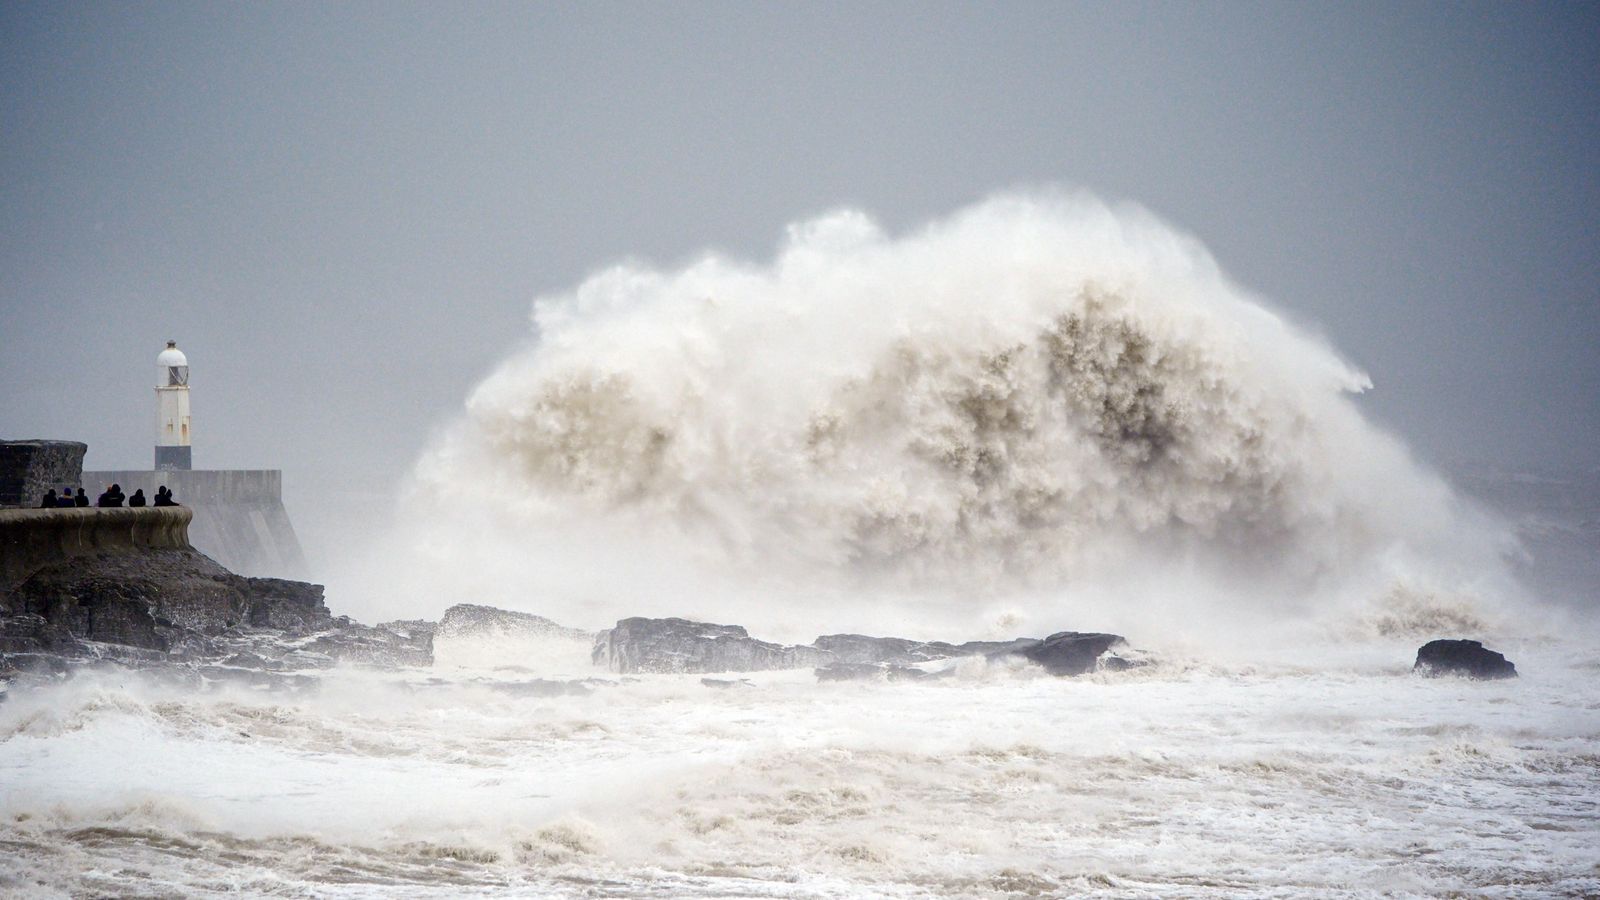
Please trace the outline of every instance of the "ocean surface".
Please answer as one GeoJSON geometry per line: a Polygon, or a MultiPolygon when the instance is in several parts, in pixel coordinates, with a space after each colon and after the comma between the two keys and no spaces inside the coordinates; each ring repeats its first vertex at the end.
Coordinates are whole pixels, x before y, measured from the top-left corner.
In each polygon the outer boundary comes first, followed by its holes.
{"type": "Polygon", "coordinates": [[[1523,674],[1501,683],[1422,678],[1409,672],[1416,641],[1380,640],[1299,653],[1300,661],[1246,666],[1167,660],[1142,670],[1060,679],[1030,668],[962,662],[952,677],[931,683],[818,683],[809,671],[728,676],[718,685],[689,675],[611,676],[506,670],[336,671],[301,693],[216,685],[200,692],[154,673],[105,672],[9,693],[0,705],[0,895],[13,896],[537,897],[541,896],[888,897],[1102,896],[1129,897],[1600,896],[1600,660],[1593,645],[1545,639],[1501,644],[1523,674]]]}

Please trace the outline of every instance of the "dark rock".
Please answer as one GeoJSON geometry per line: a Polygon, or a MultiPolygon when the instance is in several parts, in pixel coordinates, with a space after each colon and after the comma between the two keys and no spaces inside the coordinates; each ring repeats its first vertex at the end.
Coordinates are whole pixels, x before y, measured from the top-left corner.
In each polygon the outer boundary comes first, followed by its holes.
{"type": "Polygon", "coordinates": [[[216,633],[246,620],[250,608],[241,579],[193,550],[151,549],[138,553],[107,553],[78,557],[39,569],[13,591],[12,603],[25,612],[41,615],[81,639],[166,651],[181,631],[216,633]]]}
{"type": "Polygon", "coordinates": [[[249,624],[256,627],[274,629],[293,634],[306,634],[329,628],[333,618],[324,601],[324,586],[276,578],[244,578],[243,582],[249,609],[249,624]]]}
{"type": "Polygon", "coordinates": [[[845,663],[882,663],[902,666],[942,659],[976,656],[988,656],[1039,644],[1038,639],[1021,638],[1010,641],[976,641],[957,644],[936,641],[924,642],[892,637],[872,637],[855,634],[833,634],[818,637],[813,646],[833,653],[837,661],[845,663]]]}
{"type": "Polygon", "coordinates": [[[27,653],[54,653],[74,656],[79,650],[77,641],[64,626],[51,622],[41,615],[31,613],[12,615],[0,614],[0,654],[27,653]]]}
{"type": "Polygon", "coordinates": [[[120,663],[139,666],[161,663],[188,663],[265,672],[330,666],[341,662],[390,667],[431,665],[433,630],[418,623],[400,623],[391,628],[365,626],[328,613],[321,585],[271,578],[243,578],[192,549],[143,547],[76,556],[35,570],[3,600],[6,612],[0,612],[0,668],[20,668],[22,663],[6,658],[20,654],[54,654],[67,660],[120,663]]]}
{"type": "Polygon", "coordinates": [[[694,622],[679,618],[627,618],[598,636],[592,654],[593,661],[620,673],[694,673],[745,672],[816,667],[833,662],[832,653],[809,646],[784,646],[751,638],[743,627],[694,622]]]}
{"type": "Polygon", "coordinates": [[[424,632],[402,634],[384,627],[363,626],[345,616],[333,620],[333,628],[318,635],[298,649],[302,653],[323,655],[333,661],[385,668],[430,666],[433,662],[432,649],[433,634],[424,632]]]}
{"type": "Polygon", "coordinates": [[[1495,679],[1516,677],[1517,673],[1514,665],[1501,654],[1485,648],[1480,641],[1440,639],[1432,641],[1419,648],[1413,669],[1429,676],[1449,675],[1462,675],[1476,679],[1495,679]]]}
{"type": "Polygon", "coordinates": [[[1058,632],[1038,642],[990,654],[991,659],[1018,654],[1041,665],[1052,675],[1079,675],[1094,671],[1101,656],[1111,647],[1125,643],[1125,639],[1118,635],[1101,633],[1058,632]]]}
{"type": "Polygon", "coordinates": [[[923,642],[891,637],[873,637],[856,634],[833,634],[819,636],[812,645],[833,654],[838,664],[827,668],[837,668],[841,665],[871,665],[875,670],[878,663],[906,664],[949,657],[954,654],[954,647],[948,644],[923,642]]]}
{"type": "Polygon", "coordinates": [[[1021,656],[1044,666],[1052,675],[1077,675],[1101,668],[1118,671],[1147,663],[1120,657],[1100,658],[1110,647],[1125,643],[1123,638],[1111,634],[1060,632],[1043,639],[1020,638],[1009,641],[975,641],[957,644],[846,634],[825,635],[818,638],[814,646],[831,652],[840,664],[864,668],[825,667],[830,671],[818,670],[818,677],[823,680],[841,680],[878,677],[906,680],[930,676],[927,672],[911,667],[916,664],[942,659],[982,656],[992,660],[1013,656],[1021,656]]]}

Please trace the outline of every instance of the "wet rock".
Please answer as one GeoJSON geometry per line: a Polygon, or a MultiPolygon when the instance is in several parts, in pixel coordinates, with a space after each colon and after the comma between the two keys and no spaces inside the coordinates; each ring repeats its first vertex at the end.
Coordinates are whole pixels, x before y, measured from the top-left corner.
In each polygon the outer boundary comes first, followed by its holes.
{"type": "Polygon", "coordinates": [[[832,653],[809,646],[786,646],[751,638],[743,627],[695,622],[679,618],[627,618],[598,636],[592,654],[593,662],[620,673],[695,673],[746,672],[817,667],[834,662],[832,653]]]}
{"type": "Polygon", "coordinates": [[[408,639],[419,641],[426,640],[431,642],[436,633],[438,623],[425,620],[394,620],[387,622],[380,623],[374,627],[385,629],[408,639]]]}
{"type": "MultiPolygon", "coordinates": [[[[149,549],[136,553],[105,553],[77,557],[39,569],[14,589],[10,603],[24,613],[40,615],[80,639],[165,651],[181,643],[186,631],[210,636],[250,621],[254,606],[260,606],[264,614],[287,601],[289,583],[273,579],[246,579],[235,575],[196,551],[176,549],[149,549]]],[[[315,604],[320,607],[320,586],[301,585],[315,590],[315,604]]]]}
{"type": "Polygon", "coordinates": [[[815,674],[819,682],[842,681],[875,681],[884,680],[892,682],[928,680],[948,676],[950,671],[929,672],[918,668],[888,663],[846,663],[833,664],[815,669],[815,674]]]}
{"type": "Polygon", "coordinates": [[[37,614],[9,614],[0,609],[0,655],[23,653],[52,653],[72,655],[78,651],[77,640],[63,627],[37,614]]]}
{"type": "Polygon", "coordinates": [[[324,601],[324,587],[320,585],[275,578],[245,578],[243,586],[249,609],[248,619],[250,624],[257,627],[274,629],[292,634],[306,634],[329,628],[333,618],[324,601]]]}
{"type": "Polygon", "coordinates": [[[537,615],[472,604],[457,604],[446,610],[436,628],[436,638],[441,640],[469,638],[473,639],[536,638],[554,637],[588,641],[593,639],[593,633],[562,626],[551,620],[537,615]]]}
{"type": "Polygon", "coordinates": [[[942,659],[976,656],[989,656],[1036,645],[1039,639],[1020,638],[1010,641],[976,641],[957,644],[936,641],[926,642],[890,637],[873,637],[856,634],[833,634],[818,637],[812,646],[832,653],[838,662],[859,664],[880,663],[903,666],[942,659]]]}
{"type": "Polygon", "coordinates": [[[1119,635],[1100,633],[1059,632],[1040,641],[990,654],[990,658],[1019,655],[1043,666],[1049,674],[1061,676],[1086,674],[1096,669],[1101,656],[1112,647],[1125,644],[1125,639],[1119,635]]]}
{"type": "Polygon", "coordinates": [[[323,655],[334,661],[383,668],[424,667],[432,664],[432,633],[420,632],[403,634],[385,627],[364,626],[342,616],[333,620],[333,628],[319,634],[297,649],[302,653],[323,655]]]}
{"type": "Polygon", "coordinates": [[[1517,677],[1517,673],[1514,665],[1501,654],[1485,648],[1480,641],[1440,639],[1432,641],[1419,648],[1413,670],[1429,676],[1460,675],[1475,679],[1496,679],[1517,677]]]}
{"type": "Polygon", "coordinates": [[[480,668],[544,671],[575,671],[587,668],[595,637],[593,632],[566,627],[542,616],[471,604],[459,604],[448,608],[436,628],[434,641],[435,659],[441,665],[480,668]]]}

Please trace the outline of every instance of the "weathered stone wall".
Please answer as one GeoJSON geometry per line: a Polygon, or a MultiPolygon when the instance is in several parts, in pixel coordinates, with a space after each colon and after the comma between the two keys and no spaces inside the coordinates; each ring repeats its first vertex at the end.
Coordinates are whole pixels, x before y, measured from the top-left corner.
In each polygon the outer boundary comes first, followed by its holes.
{"type": "Polygon", "coordinates": [[[37,507],[43,494],[50,489],[60,490],[65,486],[75,490],[81,486],[82,463],[88,445],[80,442],[41,440],[0,441],[0,507],[37,507]]]}
{"type": "Polygon", "coordinates": [[[131,552],[148,549],[191,549],[187,532],[193,513],[184,507],[98,509],[100,508],[14,509],[0,510],[0,592],[10,589],[40,569],[79,556],[109,552],[131,552]]]}
{"type": "Polygon", "coordinates": [[[128,496],[141,488],[152,501],[157,487],[164,485],[173,491],[176,501],[195,512],[188,536],[194,547],[235,573],[252,576],[304,577],[307,569],[304,555],[281,498],[282,473],[278,470],[205,470],[175,471],[126,470],[85,472],[82,478],[92,497],[116,482],[128,496]]]}

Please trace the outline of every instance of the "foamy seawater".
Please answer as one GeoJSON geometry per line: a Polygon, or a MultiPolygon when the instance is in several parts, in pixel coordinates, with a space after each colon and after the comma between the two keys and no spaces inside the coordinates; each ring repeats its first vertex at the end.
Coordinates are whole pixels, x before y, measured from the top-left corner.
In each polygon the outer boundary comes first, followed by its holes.
{"type": "Polygon", "coordinates": [[[197,691],[148,675],[98,673],[44,688],[13,688],[0,713],[0,893],[23,896],[304,896],[327,897],[588,896],[891,897],[974,896],[1567,896],[1600,894],[1600,671],[1591,647],[1502,644],[1524,675],[1506,683],[1412,677],[1408,645],[1393,641],[1342,653],[1330,664],[1257,669],[1171,662],[1135,672],[1067,679],[967,663],[955,677],[932,683],[818,684],[809,672],[768,673],[716,688],[691,675],[604,679],[586,693],[555,696],[525,673],[340,671],[304,694],[225,688],[197,691]]]}

